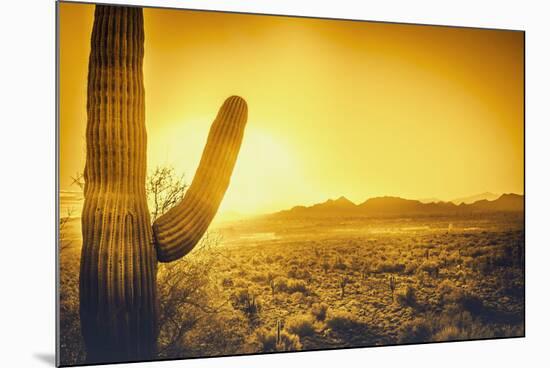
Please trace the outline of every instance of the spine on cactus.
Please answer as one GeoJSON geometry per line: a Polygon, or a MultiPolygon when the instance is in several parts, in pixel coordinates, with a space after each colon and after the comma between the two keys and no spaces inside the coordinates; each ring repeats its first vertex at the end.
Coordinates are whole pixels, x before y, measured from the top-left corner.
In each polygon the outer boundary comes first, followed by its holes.
{"type": "Polygon", "coordinates": [[[86,347],[88,362],[119,360],[151,359],[154,355],[157,332],[156,261],[145,191],[146,159],[146,133],[144,119],[144,91],[142,67],[144,52],[143,15],[141,8],[96,5],[92,34],[88,76],[88,82],[85,183],[84,193],[85,199],[82,217],[83,242],[80,275],[80,307],[81,329],[86,347]]]}
{"type": "Polygon", "coordinates": [[[181,202],[162,216],[157,219],[153,225],[153,234],[156,247],[158,260],[162,262],[169,262],[180,258],[190,252],[204,234],[216,213],[230,181],[231,176],[240,148],[247,119],[247,104],[241,97],[233,96],[227,99],[222,106],[210,130],[207,142],[198,168],[192,183],[181,202]]]}

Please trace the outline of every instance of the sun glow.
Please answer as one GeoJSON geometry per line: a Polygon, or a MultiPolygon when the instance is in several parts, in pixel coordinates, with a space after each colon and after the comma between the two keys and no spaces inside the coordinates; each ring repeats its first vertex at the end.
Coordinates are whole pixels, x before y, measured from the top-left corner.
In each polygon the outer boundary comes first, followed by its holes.
{"type": "MultiPolygon", "coordinates": [[[[198,165],[210,126],[225,98],[234,94],[244,97],[249,105],[249,115],[243,143],[229,187],[220,209],[222,213],[254,214],[280,210],[299,205],[308,205],[343,196],[359,204],[369,197],[391,195],[407,198],[435,198],[449,200],[484,192],[523,194],[523,34],[518,32],[323,20],[153,9],[146,9],[144,73],[149,170],[159,166],[172,166],[189,184],[198,165]]],[[[71,190],[71,176],[83,170],[85,157],[86,97],[87,65],[93,6],[64,3],[61,8],[60,69],[60,184],[62,189],[71,190]]]]}
{"type": "MultiPolygon", "coordinates": [[[[232,177],[231,182],[220,208],[220,217],[233,217],[277,210],[293,204],[292,200],[280,202],[279,198],[284,198],[290,186],[294,188],[306,185],[300,169],[303,165],[300,161],[300,156],[282,137],[261,128],[262,123],[250,122],[246,129],[240,153],[232,177]]],[[[199,163],[201,154],[207,138],[209,128],[212,120],[212,116],[203,116],[184,120],[177,123],[162,124],[163,128],[157,130],[149,129],[149,135],[154,142],[163,142],[162,145],[149,145],[148,153],[149,169],[159,166],[171,166],[179,173],[185,173],[185,182],[190,183],[199,163]]]]}
{"type": "Polygon", "coordinates": [[[220,208],[221,212],[238,208],[245,213],[254,213],[278,210],[289,203],[280,203],[279,198],[284,198],[290,185],[294,187],[304,185],[299,170],[303,166],[299,161],[298,153],[293,151],[281,138],[255,127],[251,124],[246,131],[239,159],[235,168],[230,186],[220,208]]]}

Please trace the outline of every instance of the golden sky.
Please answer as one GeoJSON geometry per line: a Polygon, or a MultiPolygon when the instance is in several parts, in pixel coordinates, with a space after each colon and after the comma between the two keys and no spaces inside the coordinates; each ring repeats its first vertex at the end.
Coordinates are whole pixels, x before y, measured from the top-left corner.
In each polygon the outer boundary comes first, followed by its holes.
{"type": "MultiPolygon", "coordinates": [[[[523,32],[390,24],[156,9],[145,9],[145,52],[144,67],[148,140],[148,169],[161,165],[171,165],[190,181],[198,164],[210,125],[225,98],[235,93],[245,98],[249,106],[249,118],[240,155],[220,211],[244,213],[268,212],[302,204],[307,205],[344,195],[357,203],[374,196],[393,195],[409,198],[434,197],[445,200],[491,191],[523,193],[523,82],[523,32]]],[[[60,3],[60,189],[70,189],[70,176],[83,170],[85,161],[86,91],[87,66],[94,5],[60,3]]]]}

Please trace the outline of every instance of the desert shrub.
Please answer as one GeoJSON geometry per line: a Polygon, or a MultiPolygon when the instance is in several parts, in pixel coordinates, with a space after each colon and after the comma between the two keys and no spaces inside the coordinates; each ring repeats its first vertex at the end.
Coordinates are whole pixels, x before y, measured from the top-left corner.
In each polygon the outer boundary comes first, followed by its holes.
{"type": "Polygon", "coordinates": [[[291,269],[287,272],[287,276],[290,278],[297,278],[298,269],[299,268],[295,265],[290,268],[291,269]]]}
{"type": "Polygon", "coordinates": [[[275,290],[288,293],[289,294],[297,293],[308,294],[309,290],[306,283],[302,280],[291,279],[291,280],[282,277],[278,277],[274,282],[275,290]]]}
{"type": "Polygon", "coordinates": [[[401,305],[406,306],[413,307],[415,306],[417,302],[415,289],[412,286],[408,285],[403,289],[399,290],[396,295],[397,302],[401,305]]]}
{"type": "Polygon", "coordinates": [[[231,303],[234,309],[241,311],[251,322],[256,318],[261,309],[261,305],[254,294],[247,289],[241,289],[232,294],[231,303]]]}
{"type": "Polygon", "coordinates": [[[291,294],[289,294],[289,298],[286,300],[289,300],[292,305],[307,307],[308,299],[306,295],[307,294],[305,294],[301,292],[294,292],[291,294]]]}
{"type": "Polygon", "coordinates": [[[311,336],[315,334],[315,330],[312,316],[306,315],[297,315],[288,319],[285,323],[285,329],[291,333],[300,336],[300,337],[311,336]]]}
{"type": "Polygon", "coordinates": [[[206,235],[190,255],[176,262],[159,264],[157,290],[159,297],[159,357],[173,357],[191,354],[192,351],[203,351],[200,345],[205,343],[205,336],[198,333],[201,329],[220,330],[223,323],[216,316],[227,302],[219,298],[217,287],[219,284],[211,282],[213,264],[217,261],[219,254],[216,249],[218,242],[217,238],[206,235]],[[184,346],[183,341],[188,341],[184,346]]]}
{"type": "Polygon", "coordinates": [[[182,329],[183,335],[171,345],[165,345],[164,336],[159,339],[160,348],[158,357],[163,358],[171,358],[194,357],[235,354],[243,351],[246,341],[246,337],[249,333],[246,317],[230,308],[224,308],[223,310],[217,311],[212,311],[202,314],[197,320],[192,320],[193,324],[191,328],[186,328],[182,329]]]}
{"type": "Polygon", "coordinates": [[[514,258],[512,255],[513,250],[512,246],[507,246],[502,250],[496,253],[495,257],[494,255],[493,263],[495,267],[512,267],[514,264],[514,258]],[[510,252],[510,254],[506,253],[510,252]]]}
{"type": "Polygon", "coordinates": [[[484,254],[487,252],[487,249],[483,247],[471,246],[467,248],[463,251],[463,255],[475,258],[484,254]]]}
{"type": "Polygon", "coordinates": [[[460,340],[492,337],[499,336],[503,336],[500,327],[485,324],[477,317],[472,316],[472,314],[467,311],[457,309],[457,306],[450,306],[445,308],[445,309],[441,316],[435,320],[435,324],[433,341],[439,341],[460,340]]]}
{"type": "Polygon", "coordinates": [[[462,259],[463,253],[462,255],[463,250],[461,247],[460,249],[456,249],[448,252],[446,257],[448,263],[453,265],[460,264],[462,263],[462,259]]]}
{"type": "Polygon", "coordinates": [[[279,341],[277,341],[277,332],[263,328],[255,331],[252,344],[256,346],[256,350],[260,352],[292,351],[301,350],[302,346],[299,336],[288,332],[284,330],[281,330],[279,336],[279,341]]]}
{"type": "Polygon", "coordinates": [[[460,340],[462,335],[462,331],[457,327],[453,325],[449,326],[447,326],[443,327],[443,329],[439,331],[433,336],[433,340],[436,341],[449,341],[460,340]]]}
{"type": "Polygon", "coordinates": [[[432,248],[429,252],[430,257],[432,257],[436,258],[440,257],[441,253],[441,250],[440,250],[436,248],[432,248]]]}
{"type": "Polygon", "coordinates": [[[352,257],[351,268],[352,270],[356,272],[361,272],[365,267],[362,261],[360,261],[360,259],[356,257],[354,257],[353,259],[352,257]]]}
{"type": "Polygon", "coordinates": [[[293,293],[298,292],[304,294],[308,293],[308,288],[305,282],[301,280],[290,280],[287,285],[287,290],[285,290],[289,293],[293,293]]]}
{"type": "Polygon", "coordinates": [[[299,336],[287,332],[283,330],[280,334],[280,340],[278,344],[277,345],[277,351],[294,351],[301,350],[302,348],[302,344],[301,344],[299,336]]]}
{"type": "Polygon", "coordinates": [[[311,312],[313,316],[314,316],[316,320],[320,321],[324,321],[326,318],[328,307],[328,305],[324,303],[315,303],[312,305],[311,312]]]}
{"type": "Polygon", "coordinates": [[[422,286],[426,285],[430,279],[428,274],[426,272],[422,271],[418,268],[417,269],[415,273],[415,277],[419,284],[422,286]]]}
{"type": "Polygon", "coordinates": [[[430,260],[426,260],[419,266],[420,270],[427,272],[429,274],[433,277],[434,277],[438,276],[439,272],[439,265],[436,261],[430,260]]]}
{"type": "Polygon", "coordinates": [[[418,263],[414,261],[408,261],[405,265],[404,273],[410,275],[415,273],[418,267],[418,263]]]}
{"type": "Polygon", "coordinates": [[[461,329],[469,328],[475,323],[474,319],[470,313],[466,311],[460,309],[460,307],[456,305],[451,305],[445,307],[442,312],[437,318],[433,320],[434,324],[434,330],[441,330],[445,327],[450,326],[455,326],[461,329]]]}
{"type": "Polygon", "coordinates": [[[234,285],[233,279],[226,277],[222,280],[221,285],[224,287],[230,287],[234,285]]]}
{"type": "Polygon", "coordinates": [[[277,336],[276,332],[271,331],[266,328],[262,328],[255,331],[254,336],[255,340],[252,342],[258,345],[259,352],[272,352],[276,351],[277,340],[277,336]]]}
{"type": "Polygon", "coordinates": [[[289,278],[302,279],[307,280],[311,278],[311,273],[305,269],[301,268],[296,267],[298,266],[294,266],[288,271],[287,275],[289,278]]]}
{"type": "Polygon", "coordinates": [[[79,364],[84,363],[85,353],[80,328],[79,303],[78,276],[79,264],[79,260],[78,256],[73,258],[68,256],[69,248],[60,247],[61,252],[60,261],[60,273],[59,306],[60,310],[59,319],[60,328],[61,332],[60,337],[60,355],[62,359],[61,364],[66,365],[79,364]]]}
{"type": "Polygon", "coordinates": [[[267,279],[267,275],[260,273],[255,273],[249,276],[250,281],[257,283],[265,283],[267,279]]]}
{"type": "Polygon", "coordinates": [[[483,302],[480,297],[472,293],[461,290],[454,299],[456,299],[456,303],[460,306],[466,311],[474,315],[478,315],[482,313],[484,309],[483,302]]]}
{"type": "Polygon", "coordinates": [[[329,314],[326,320],[327,327],[336,332],[349,332],[353,330],[362,325],[355,315],[348,311],[338,310],[329,314]]]}
{"type": "Polygon", "coordinates": [[[378,263],[376,267],[376,272],[379,273],[400,273],[404,272],[406,266],[402,263],[389,261],[385,261],[378,263]]]}
{"type": "Polygon", "coordinates": [[[288,279],[281,277],[279,277],[274,280],[275,290],[283,292],[286,292],[288,289],[288,279]]]}
{"type": "Polygon", "coordinates": [[[343,258],[338,257],[334,262],[332,268],[338,270],[346,270],[348,266],[344,262],[342,259],[343,258]]]}
{"type": "Polygon", "coordinates": [[[455,272],[454,277],[457,280],[461,281],[465,281],[467,279],[467,275],[465,271],[461,270],[459,270],[455,272]]]}
{"type": "Polygon", "coordinates": [[[475,259],[474,264],[474,269],[484,274],[488,274],[492,273],[495,269],[494,258],[492,255],[486,255],[480,256],[475,259]]]}
{"type": "Polygon", "coordinates": [[[492,325],[484,324],[479,317],[474,317],[470,312],[463,310],[458,304],[452,304],[445,307],[442,313],[436,315],[432,314],[417,318],[402,325],[398,336],[399,342],[406,343],[413,343],[435,341],[447,341],[473,339],[486,338],[498,336],[518,336],[523,333],[523,329],[522,325],[492,325]]]}
{"type": "Polygon", "coordinates": [[[307,270],[305,269],[300,273],[299,273],[298,277],[307,281],[311,281],[312,277],[311,273],[307,270]]]}
{"type": "Polygon", "coordinates": [[[146,177],[146,193],[151,217],[151,221],[155,221],[159,217],[177,204],[182,198],[188,186],[184,181],[184,176],[177,174],[174,168],[170,167],[157,167],[146,177]]]}
{"type": "Polygon", "coordinates": [[[440,301],[441,303],[445,303],[454,302],[455,296],[457,292],[457,288],[453,282],[451,280],[445,279],[437,286],[437,291],[439,295],[440,301]]]}
{"type": "Polygon", "coordinates": [[[418,317],[414,319],[403,324],[400,329],[398,335],[398,339],[400,343],[414,343],[425,342],[430,341],[432,332],[431,327],[428,321],[422,317],[418,317]]]}
{"type": "Polygon", "coordinates": [[[367,279],[371,272],[371,268],[366,264],[365,264],[361,267],[360,272],[362,280],[363,279],[367,279]]]}
{"type": "Polygon", "coordinates": [[[440,298],[442,304],[453,305],[453,304],[461,310],[466,311],[474,315],[478,315],[482,313],[484,309],[484,304],[480,297],[459,287],[456,287],[450,280],[446,280],[438,286],[438,291],[440,298]]]}
{"type": "Polygon", "coordinates": [[[299,260],[297,258],[293,257],[292,257],[287,260],[287,267],[290,266],[298,266],[299,264],[299,260]]]}

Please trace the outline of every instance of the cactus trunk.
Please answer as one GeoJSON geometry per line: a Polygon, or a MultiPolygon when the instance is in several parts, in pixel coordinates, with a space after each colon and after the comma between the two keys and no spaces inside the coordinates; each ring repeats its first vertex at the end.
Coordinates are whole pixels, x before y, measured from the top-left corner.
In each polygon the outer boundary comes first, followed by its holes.
{"type": "Polygon", "coordinates": [[[80,279],[81,328],[90,361],[145,359],[153,358],[157,331],[156,258],[145,191],[146,159],[146,135],[144,117],[144,91],[142,67],[144,51],[143,19],[142,10],[137,8],[97,6],[92,34],[88,76],[87,124],[86,137],[85,198],[82,220],[83,242],[80,279]]]}
{"type": "Polygon", "coordinates": [[[194,181],[180,204],[159,219],[151,226],[145,189],[146,167],[146,139],[143,70],[144,42],[143,12],[141,8],[97,5],[92,32],[88,74],[85,184],[82,223],[83,242],[80,273],[80,307],[81,329],[89,363],[155,359],[158,330],[158,304],[156,288],[157,261],[174,261],[191,251],[203,235],[215,214],[226,191],[240,147],[247,118],[246,101],[234,95],[225,101],[214,122],[194,181]]]}

